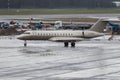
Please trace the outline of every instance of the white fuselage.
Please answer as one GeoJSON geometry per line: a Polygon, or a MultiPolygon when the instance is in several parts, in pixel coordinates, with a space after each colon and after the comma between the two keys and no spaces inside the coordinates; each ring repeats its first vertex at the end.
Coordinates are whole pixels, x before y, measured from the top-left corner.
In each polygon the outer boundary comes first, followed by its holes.
{"type": "Polygon", "coordinates": [[[92,38],[100,36],[104,35],[102,34],[104,33],[94,32],[96,31],[84,30],[85,31],[79,30],[51,30],[49,31],[45,30],[47,31],[43,30],[39,30],[35,31],[37,30],[33,30],[31,31],[27,31],[24,33],[18,36],[17,38],[21,40],[49,40],[50,38],[57,37],[68,37],[83,38],[92,38]]]}

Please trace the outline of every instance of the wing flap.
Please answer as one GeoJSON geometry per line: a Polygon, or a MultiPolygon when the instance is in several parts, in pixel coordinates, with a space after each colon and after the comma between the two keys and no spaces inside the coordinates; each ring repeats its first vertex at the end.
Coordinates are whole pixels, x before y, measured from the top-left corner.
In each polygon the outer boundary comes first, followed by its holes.
{"type": "Polygon", "coordinates": [[[73,42],[82,41],[84,39],[82,38],[70,37],[53,37],[49,39],[50,41],[59,42],[73,42]]]}

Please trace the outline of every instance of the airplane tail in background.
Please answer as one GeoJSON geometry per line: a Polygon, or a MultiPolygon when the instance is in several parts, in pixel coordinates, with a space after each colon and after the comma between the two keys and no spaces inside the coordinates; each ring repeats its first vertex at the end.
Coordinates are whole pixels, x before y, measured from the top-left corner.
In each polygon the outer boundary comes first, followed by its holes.
{"type": "Polygon", "coordinates": [[[107,23],[110,25],[108,26],[115,27],[119,27],[119,24],[113,23],[109,23],[111,22],[107,23]]]}
{"type": "Polygon", "coordinates": [[[108,23],[108,21],[103,21],[103,19],[99,19],[90,29],[92,31],[94,31],[102,33],[104,32],[104,30],[106,27],[108,23]]]}

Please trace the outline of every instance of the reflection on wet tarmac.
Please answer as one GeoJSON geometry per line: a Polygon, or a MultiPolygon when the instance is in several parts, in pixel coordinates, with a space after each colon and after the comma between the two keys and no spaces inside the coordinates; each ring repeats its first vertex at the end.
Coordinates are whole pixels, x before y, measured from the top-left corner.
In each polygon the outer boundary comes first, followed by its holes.
{"type": "Polygon", "coordinates": [[[58,54],[55,54],[51,51],[53,50],[43,48],[41,47],[25,47],[23,48],[22,48],[18,51],[21,53],[23,53],[23,55],[32,56],[54,56],[58,54]]]}
{"type": "Polygon", "coordinates": [[[4,15],[0,16],[0,19],[22,19],[27,18],[27,19],[31,18],[40,19],[45,19],[48,18],[46,19],[53,18],[93,18],[98,17],[96,18],[105,17],[103,18],[107,17],[111,18],[109,17],[119,17],[120,15],[120,14],[60,14],[54,15],[56,14],[52,15],[11,15],[13,16],[9,15],[4,15]]]}
{"type": "Polygon", "coordinates": [[[23,45],[23,41],[18,40],[14,39],[10,40],[10,39],[5,39],[0,40],[0,79],[3,80],[113,80],[113,76],[115,80],[119,80],[120,78],[120,48],[119,41],[105,41],[107,42],[101,41],[85,41],[79,42],[77,43],[75,48],[70,48],[72,47],[65,48],[63,47],[63,43],[57,43],[46,41],[32,41],[28,42],[28,47],[24,47],[23,45]]]}

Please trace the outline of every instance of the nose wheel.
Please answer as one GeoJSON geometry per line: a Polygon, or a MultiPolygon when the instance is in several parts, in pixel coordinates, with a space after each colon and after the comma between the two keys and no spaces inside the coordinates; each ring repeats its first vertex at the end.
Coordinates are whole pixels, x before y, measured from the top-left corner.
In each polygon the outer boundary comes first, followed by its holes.
{"type": "Polygon", "coordinates": [[[27,41],[25,39],[24,44],[25,48],[27,45],[27,41]]]}

